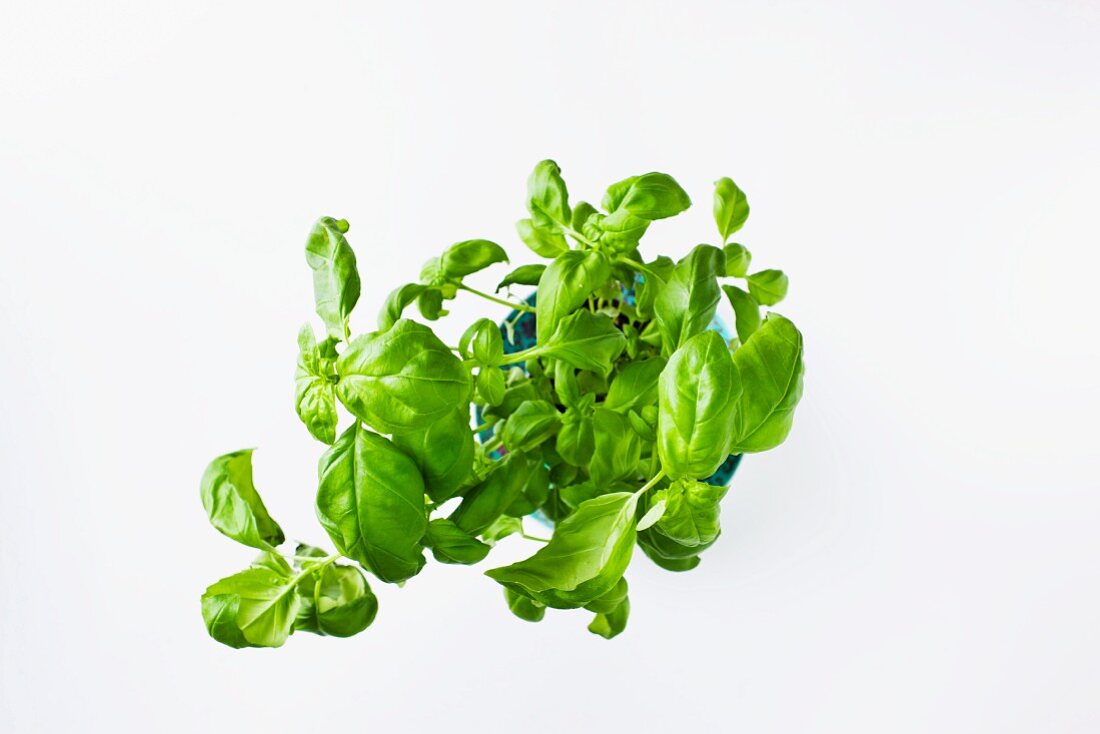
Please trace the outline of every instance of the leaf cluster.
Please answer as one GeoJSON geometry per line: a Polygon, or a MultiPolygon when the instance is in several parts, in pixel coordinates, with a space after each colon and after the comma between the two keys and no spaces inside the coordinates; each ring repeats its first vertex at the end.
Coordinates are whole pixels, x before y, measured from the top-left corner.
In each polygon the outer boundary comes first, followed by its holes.
{"type": "Polygon", "coordinates": [[[699,244],[678,260],[642,255],[640,242],[654,222],[680,214],[692,204],[687,193],[670,175],[654,172],[628,177],[608,187],[599,206],[571,199],[557,163],[541,161],[528,179],[527,216],[517,223],[518,238],[545,263],[517,266],[502,278],[493,296],[466,281],[509,257],[502,246],[484,239],[461,240],[426,262],[417,280],[400,285],[385,297],[375,330],[355,335],[349,323],[362,288],[346,221],[323,216],[314,226],[305,246],[323,338],[308,324],[299,330],[294,407],[309,433],[326,446],[318,465],[314,510],[334,552],[303,544],[284,552],[285,534],[267,510],[253,481],[251,449],[216,457],[203,475],[200,494],[210,522],[224,535],[260,553],[248,568],[211,584],[202,597],[202,613],[210,636],[231,647],[278,647],[296,630],[342,638],[370,626],[379,606],[366,577],[400,586],[419,574],[430,558],[442,564],[478,564],[509,535],[543,544],[524,560],[485,571],[502,588],[507,608],[521,620],[540,622],[548,609],[585,609],[592,615],[589,631],[608,639],[624,631],[630,611],[626,573],[637,547],[661,569],[690,571],[720,535],[720,505],[727,489],[707,482],[729,455],[771,450],[787,438],[803,386],[803,337],[788,318],[764,310],[785,298],[789,279],[779,270],[750,271],[752,257],[746,246],[730,240],[746,222],[750,208],[743,192],[727,177],[714,183],[715,244],[699,244]],[[462,294],[514,309],[502,328],[493,318],[478,318],[451,347],[426,324],[406,315],[413,304],[424,322],[447,316],[447,303],[462,294]],[[713,326],[723,294],[733,311],[736,337],[728,340],[713,326]],[[515,324],[534,317],[537,340],[526,348],[515,348],[515,324]],[[526,533],[522,519],[530,515],[554,526],[550,539],[526,533]],[[507,298],[515,286],[536,286],[534,305],[507,298]]]}

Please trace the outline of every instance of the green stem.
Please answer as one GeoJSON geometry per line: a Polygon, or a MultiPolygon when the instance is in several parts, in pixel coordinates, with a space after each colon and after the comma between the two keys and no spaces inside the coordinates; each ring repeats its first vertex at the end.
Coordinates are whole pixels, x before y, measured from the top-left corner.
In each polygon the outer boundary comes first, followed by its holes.
{"type": "Polygon", "coordinates": [[[495,424],[492,422],[487,422],[479,425],[473,428],[472,431],[473,434],[478,434],[492,427],[495,424]]]}
{"type": "Polygon", "coordinates": [[[660,482],[666,475],[663,468],[640,489],[634,494],[638,495],[642,494],[650,489],[660,482]]]}
{"type": "Polygon", "coordinates": [[[619,263],[624,264],[637,270],[649,277],[653,277],[660,280],[660,277],[650,268],[627,257],[620,257],[616,259],[619,263]]]}
{"type": "Polygon", "coordinates": [[[525,531],[521,531],[520,535],[524,538],[529,540],[541,542],[545,543],[549,543],[550,539],[543,538],[527,534],[525,531]]]}
{"type": "Polygon", "coordinates": [[[482,445],[483,452],[487,454],[491,453],[502,445],[502,438],[499,436],[495,436],[486,443],[482,445]]]}
{"type": "Polygon", "coordinates": [[[504,360],[501,365],[505,366],[524,362],[533,357],[538,357],[541,353],[541,347],[537,346],[518,352],[504,355],[504,360]]]}
{"type": "Polygon", "coordinates": [[[500,305],[506,306],[515,310],[530,313],[534,313],[537,310],[525,304],[519,304],[504,300],[462,284],[459,284],[458,288],[500,305]]]}

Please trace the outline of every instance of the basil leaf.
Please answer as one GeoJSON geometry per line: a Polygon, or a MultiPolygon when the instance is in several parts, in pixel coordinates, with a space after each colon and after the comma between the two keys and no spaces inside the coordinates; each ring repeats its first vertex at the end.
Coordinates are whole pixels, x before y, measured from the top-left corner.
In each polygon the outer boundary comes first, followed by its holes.
{"type": "Polygon", "coordinates": [[[491,546],[508,536],[522,532],[522,521],[518,518],[505,515],[502,515],[495,520],[484,530],[479,535],[482,541],[491,546]]]}
{"type": "Polygon", "coordinates": [[[466,493],[462,501],[449,518],[458,528],[471,535],[480,534],[492,525],[511,504],[523,489],[528,469],[526,459],[520,454],[513,453],[506,456],[496,464],[486,478],[472,489],[466,493]]]}
{"type": "Polygon", "coordinates": [[[662,465],[669,477],[675,480],[684,477],[700,479],[711,475],[728,456],[735,406],[741,395],[742,385],[725,341],[716,332],[707,331],[693,337],[674,353],[660,377],[659,390],[658,449],[662,465]]]}
{"type": "Polygon", "coordinates": [[[623,211],[642,219],[652,221],[677,215],[690,207],[691,201],[687,194],[671,176],[663,173],[652,172],[639,176],[633,176],[610,186],[602,202],[604,209],[612,214],[623,211]]]}
{"type": "Polygon", "coordinates": [[[417,298],[417,307],[423,317],[429,320],[437,320],[443,316],[445,316],[450,312],[443,308],[444,295],[442,291],[439,287],[431,286],[422,291],[417,298]]]}
{"type": "Polygon", "coordinates": [[[220,580],[206,589],[203,595],[202,611],[208,631],[213,638],[232,647],[280,647],[292,633],[299,602],[289,571],[281,572],[265,566],[251,568],[220,580]]]}
{"type": "Polygon", "coordinates": [[[253,483],[252,458],[253,449],[245,449],[223,455],[213,460],[206,469],[201,480],[200,494],[204,508],[211,523],[218,531],[242,544],[265,551],[283,542],[285,537],[279,525],[271,518],[253,483]]]}
{"type": "Polygon", "coordinates": [[[587,610],[596,612],[596,618],[588,625],[588,630],[609,640],[620,633],[625,629],[629,612],[628,585],[624,577],[607,593],[585,606],[587,610]]]}
{"type": "Polygon", "coordinates": [[[607,316],[586,310],[580,310],[561,320],[555,330],[538,349],[542,355],[559,359],[577,369],[590,370],[605,377],[611,373],[614,361],[626,347],[626,338],[607,316]]]}
{"type": "Polygon", "coordinates": [[[743,226],[749,215],[749,206],[744,192],[728,177],[724,177],[715,182],[714,202],[713,209],[715,222],[724,242],[743,226]]]}
{"type": "Polygon", "coordinates": [[[738,337],[743,344],[762,324],[759,305],[756,300],[748,293],[736,286],[725,284],[722,288],[727,296],[735,313],[735,326],[738,337]]]}
{"type": "Polygon", "coordinates": [[[457,409],[423,428],[393,435],[393,442],[413,459],[422,475],[427,494],[435,503],[441,503],[457,495],[472,478],[475,449],[468,415],[457,409]]]}
{"type": "Polygon", "coordinates": [[[423,481],[414,461],[384,437],[353,424],[320,459],[319,470],[320,479],[316,504],[317,517],[340,553],[358,562],[384,582],[400,582],[417,575],[424,564],[421,541],[427,528],[423,481]]]}
{"type": "Polygon", "coordinates": [[[502,289],[511,285],[524,285],[533,286],[538,284],[540,278],[546,267],[544,264],[531,264],[520,266],[516,268],[503,279],[497,286],[495,290],[499,292],[502,289]]]}
{"type": "Polygon", "coordinates": [[[750,251],[742,245],[737,243],[731,243],[724,246],[723,250],[725,258],[725,266],[724,275],[728,277],[745,277],[752,258],[750,251]]]}
{"type": "Polygon", "coordinates": [[[601,248],[613,254],[623,254],[635,249],[649,227],[650,220],[635,215],[625,209],[620,209],[607,216],[596,215],[592,223],[601,248]]]}
{"type": "Polygon", "coordinates": [[[521,491],[505,510],[505,514],[513,517],[520,518],[533,513],[545,504],[550,493],[549,468],[541,461],[530,461],[528,465],[528,472],[521,491]]]}
{"type": "Polygon", "coordinates": [[[499,405],[504,399],[506,388],[504,375],[502,371],[495,367],[482,367],[477,374],[476,383],[477,392],[486,403],[491,406],[499,405]]]}
{"type": "Polygon", "coordinates": [[[391,328],[402,316],[405,309],[415,301],[427,290],[429,286],[417,283],[407,283],[392,291],[387,297],[383,307],[378,316],[378,327],[380,331],[385,331],[391,328]]]}
{"type": "Polygon", "coordinates": [[[571,221],[571,210],[568,203],[568,191],[557,164],[551,160],[544,160],[536,165],[528,180],[528,209],[535,226],[549,228],[561,227],[571,221]]]}
{"type": "MultiPolygon", "coordinates": [[[[503,362],[503,342],[499,327],[487,319],[480,319],[476,324],[476,328],[469,343],[473,358],[482,366],[497,366],[503,362]]],[[[504,388],[502,374],[501,390],[504,388]]]]}
{"type": "Polygon", "coordinates": [[[588,627],[589,631],[606,639],[611,639],[624,631],[626,627],[630,611],[629,599],[625,599],[614,609],[606,613],[598,613],[588,627]]]}
{"type": "Polygon", "coordinates": [[[733,362],[739,373],[744,389],[738,398],[730,453],[758,452],[772,449],[784,441],[789,433],[793,422],[794,411],[802,395],[804,373],[802,336],[792,322],[772,312],[763,324],[733,355],[733,362]]]}
{"type": "Polygon", "coordinates": [[[479,271],[495,263],[508,261],[508,255],[501,246],[493,242],[482,239],[475,239],[457,243],[448,248],[443,254],[440,259],[439,269],[443,277],[450,279],[459,279],[479,271]]]}
{"type": "Polygon", "coordinates": [[[749,292],[762,305],[771,306],[775,305],[785,298],[788,290],[789,278],[780,270],[769,269],[752,274],[747,277],[749,292]]]}
{"type": "Polygon", "coordinates": [[[556,439],[556,450],[564,461],[576,467],[587,466],[592,459],[595,448],[594,430],[591,417],[578,410],[570,409],[563,415],[561,428],[556,439]]]}
{"type": "Polygon", "coordinates": [[[544,618],[546,607],[538,602],[515,592],[505,586],[504,591],[505,598],[509,609],[515,616],[525,621],[532,622],[539,622],[544,618]]]}
{"type": "Polygon", "coordinates": [[[529,558],[507,566],[489,570],[486,574],[506,587],[548,606],[556,608],[576,608],[589,603],[611,590],[623,575],[629,563],[635,541],[637,495],[628,491],[604,495],[582,503],[578,509],[558,524],[549,543],[529,558]]]}
{"type": "Polygon", "coordinates": [[[362,573],[354,567],[334,564],[304,578],[298,585],[299,606],[294,623],[295,630],[308,632],[320,635],[344,638],[355,635],[367,628],[373,621],[377,613],[378,602],[362,573]]]}
{"type": "Polygon", "coordinates": [[[611,269],[607,255],[594,251],[571,250],[559,256],[547,267],[539,281],[536,305],[536,326],[538,343],[545,343],[554,332],[560,321],[577,308],[599,287],[609,278],[611,269]]]}
{"type": "Polygon", "coordinates": [[[518,452],[531,450],[555,434],[560,427],[561,415],[552,404],[544,400],[530,400],[524,402],[506,421],[502,434],[503,444],[509,451],[518,452]]]}
{"type": "Polygon", "coordinates": [[[436,560],[442,563],[468,565],[477,563],[484,559],[490,550],[490,546],[477,540],[448,519],[436,519],[429,522],[425,541],[436,560]]]}
{"type": "Polygon", "coordinates": [[[721,250],[709,245],[698,245],[678,264],[657,297],[654,307],[657,325],[661,336],[663,354],[670,354],[692,337],[704,331],[712,321],[721,295],[717,279],[718,274],[723,271],[723,254],[721,250]]]}
{"type": "Polygon", "coordinates": [[[591,479],[597,486],[607,486],[617,481],[632,478],[636,474],[641,452],[641,438],[631,429],[625,416],[605,408],[599,408],[594,411],[592,419],[594,439],[594,451],[588,468],[591,479]]]}
{"type": "Polygon", "coordinates": [[[653,527],[656,532],[684,546],[693,548],[712,544],[720,534],[719,503],[729,488],[691,480],[681,480],[672,484],[669,488],[658,493],[656,503],[664,499],[666,507],[660,519],[653,527]]]}
{"type": "Polygon", "coordinates": [[[654,318],[654,310],[657,297],[672,274],[676,264],[672,259],[666,256],[660,256],[646,266],[649,272],[639,277],[635,288],[636,294],[636,309],[637,317],[642,320],[648,320],[654,318]]]}
{"type": "Polygon", "coordinates": [[[300,330],[298,339],[299,354],[295,375],[295,408],[298,415],[309,431],[316,439],[328,444],[333,443],[338,422],[334,384],[328,377],[335,374],[331,367],[331,361],[326,362],[322,359],[312,328],[307,324],[300,330]]]}
{"type": "Polygon", "coordinates": [[[328,335],[337,339],[344,339],[347,335],[347,320],[360,295],[360,279],[357,269],[355,255],[343,234],[348,231],[348,222],[323,216],[313,227],[306,245],[306,260],[313,273],[315,303],[317,313],[325,324],[328,335]]]}
{"type": "Polygon", "coordinates": [[[336,361],[336,369],[340,376],[336,389],[337,396],[352,414],[379,431],[393,433],[421,428],[468,404],[471,386],[469,372],[428,327],[402,318],[388,331],[365,334],[354,339],[336,361]]]}
{"type": "Polygon", "coordinates": [[[555,228],[553,229],[548,226],[539,226],[531,219],[521,219],[516,224],[516,230],[521,240],[535,253],[546,258],[554,258],[570,250],[563,234],[555,228]]]}
{"type": "Polygon", "coordinates": [[[667,362],[662,357],[654,357],[627,364],[612,381],[603,404],[605,408],[623,413],[649,405],[655,404],[657,400],[657,388],[659,377],[667,362]]]}
{"type": "Polygon", "coordinates": [[[638,532],[638,543],[648,557],[663,569],[673,571],[682,571],[694,569],[699,564],[699,554],[711,546],[714,542],[696,546],[685,546],[657,532],[652,527],[647,530],[638,532]]]}

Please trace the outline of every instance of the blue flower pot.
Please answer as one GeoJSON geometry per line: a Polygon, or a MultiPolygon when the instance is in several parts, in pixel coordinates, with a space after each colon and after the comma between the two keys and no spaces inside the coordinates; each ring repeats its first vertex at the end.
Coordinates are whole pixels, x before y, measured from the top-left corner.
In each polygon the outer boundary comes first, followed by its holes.
{"type": "MultiPolygon", "coordinates": [[[[536,315],[529,312],[520,312],[513,310],[506,320],[514,324],[513,332],[514,340],[510,340],[507,330],[502,322],[500,329],[504,343],[504,353],[509,354],[523,351],[536,345],[536,315]]],[[[731,454],[713,474],[704,480],[708,485],[725,486],[729,484],[741,460],[742,454],[731,454]]],[[[732,335],[725,324],[719,317],[715,316],[708,328],[721,334],[727,341],[731,339],[732,335]]],[[[624,288],[623,294],[626,302],[634,303],[634,290],[624,288]]],[[[524,300],[528,305],[535,307],[537,291],[532,293],[524,300]]],[[[490,430],[479,434],[479,438],[483,443],[491,437],[490,430]]],[[[481,410],[479,406],[476,411],[479,424],[481,421],[481,410]]]]}

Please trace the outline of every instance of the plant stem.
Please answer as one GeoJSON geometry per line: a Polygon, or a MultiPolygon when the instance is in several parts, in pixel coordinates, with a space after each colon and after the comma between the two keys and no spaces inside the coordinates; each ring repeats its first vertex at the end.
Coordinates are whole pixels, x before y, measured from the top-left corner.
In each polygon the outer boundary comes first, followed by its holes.
{"type": "Polygon", "coordinates": [[[521,537],[529,540],[541,542],[545,543],[549,543],[550,539],[543,538],[527,534],[524,530],[520,532],[521,537]]]}
{"type": "Polygon", "coordinates": [[[618,257],[617,261],[643,273],[646,276],[661,279],[656,274],[656,273],[646,266],[631,259],[626,257],[618,257]]]}
{"type": "Polygon", "coordinates": [[[473,434],[478,434],[492,427],[495,423],[487,422],[479,425],[471,429],[473,434]]]}
{"type": "Polygon", "coordinates": [[[639,495],[647,491],[660,482],[666,475],[663,468],[641,488],[634,494],[639,495]]]}
{"type": "Polygon", "coordinates": [[[466,291],[490,301],[513,309],[517,311],[531,313],[535,313],[535,309],[525,304],[519,304],[504,300],[462,284],[458,286],[458,289],[466,291]]]}

